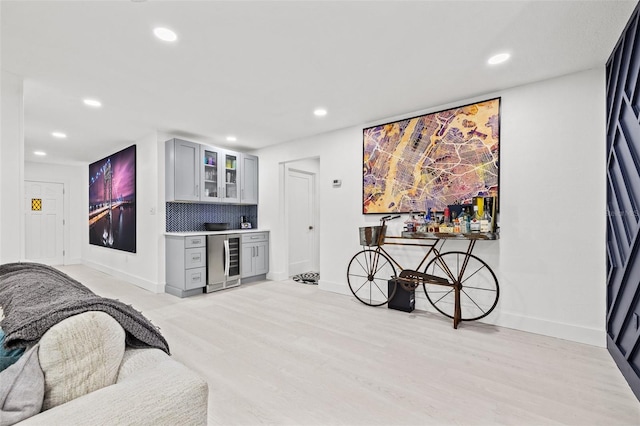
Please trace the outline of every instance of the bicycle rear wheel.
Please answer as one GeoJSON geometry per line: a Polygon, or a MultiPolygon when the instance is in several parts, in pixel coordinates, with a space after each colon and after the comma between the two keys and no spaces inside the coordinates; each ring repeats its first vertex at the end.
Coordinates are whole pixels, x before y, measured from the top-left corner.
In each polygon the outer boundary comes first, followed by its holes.
{"type": "Polygon", "coordinates": [[[460,286],[460,293],[461,321],[468,321],[476,320],[487,316],[495,307],[498,301],[499,295],[498,281],[494,273],[486,263],[476,256],[462,252],[447,252],[441,254],[430,261],[425,268],[426,273],[447,279],[452,285],[452,287],[425,283],[423,287],[428,300],[439,312],[450,318],[454,318],[455,306],[455,285],[460,286]],[[464,260],[468,255],[468,261],[463,270],[464,260]]]}
{"type": "Polygon", "coordinates": [[[364,249],[356,254],[351,260],[348,266],[347,275],[347,280],[351,291],[358,300],[367,305],[372,306],[380,306],[388,302],[395,294],[396,286],[395,282],[389,286],[388,282],[392,277],[396,276],[396,271],[391,261],[385,254],[375,250],[369,249],[364,249]]]}

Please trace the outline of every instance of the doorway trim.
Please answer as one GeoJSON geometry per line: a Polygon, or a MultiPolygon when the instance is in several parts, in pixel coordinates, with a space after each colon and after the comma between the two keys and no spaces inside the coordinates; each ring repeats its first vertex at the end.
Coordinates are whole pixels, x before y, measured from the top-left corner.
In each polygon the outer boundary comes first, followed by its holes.
{"type": "Polygon", "coordinates": [[[40,179],[24,179],[23,184],[23,202],[22,221],[23,249],[22,258],[27,260],[28,244],[29,244],[27,236],[28,234],[26,230],[27,224],[27,219],[26,217],[29,211],[28,202],[28,185],[31,184],[56,185],[60,185],[62,190],[62,198],[61,202],[62,214],[62,237],[61,241],[62,247],[61,265],[67,264],[67,253],[69,241],[68,214],[69,208],[68,203],[67,192],[66,192],[68,184],[66,182],[54,181],[48,181],[40,179]]]}
{"type": "Polygon", "coordinates": [[[289,237],[290,233],[289,226],[289,190],[287,182],[288,180],[289,170],[307,174],[313,175],[314,179],[313,197],[314,211],[313,223],[314,229],[313,253],[316,272],[320,272],[319,246],[320,242],[320,232],[319,221],[320,211],[319,194],[320,156],[303,158],[280,163],[280,186],[282,189],[282,194],[280,206],[281,218],[281,224],[283,232],[284,241],[284,257],[283,261],[284,265],[284,279],[290,278],[289,257],[290,250],[289,243],[289,237]],[[295,163],[300,163],[305,161],[317,161],[318,165],[318,172],[306,170],[295,163]]]}

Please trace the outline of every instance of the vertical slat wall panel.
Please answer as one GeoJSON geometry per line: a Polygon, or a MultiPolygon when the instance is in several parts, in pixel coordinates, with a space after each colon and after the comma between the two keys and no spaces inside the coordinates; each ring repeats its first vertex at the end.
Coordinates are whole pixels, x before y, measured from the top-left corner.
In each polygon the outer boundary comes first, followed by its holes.
{"type": "Polygon", "coordinates": [[[638,102],[640,95],[638,81],[640,74],[640,45],[639,4],[630,19],[606,65],[607,157],[607,242],[607,345],[609,351],[636,395],[640,400],[640,218],[638,212],[640,208],[640,109],[638,102]]]}
{"type": "MultiPolygon", "coordinates": [[[[631,102],[635,97],[637,85],[638,73],[640,70],[639,64],[640,58],[640,50],[635,43],[638,39],[640,27],[638,27],[638,19],[636,18],[630,26],[628,31],[630,42],[634,45],[629,49],[629,65],[625,85],[625,94],[631,102]]],[[[638,112],[638,108],[634,108],[636,112],[638,112]]],[[[632,106],[636,106],[632,104],[632,106]]]]}
{"type": "Polygon", "coordinates": [[[614,52],[607,65],[606,69],[609,76],[607,87],[607,99],[608,103],[607,108],[607,151],[611,149],[611,145],[613,138],[608,136],[613,135],[617,127],[617,122],[614,118],[618,116],[621,98],[615,95],[619,91],[618,84],[618,75],[620,70],[620,66],[622,54],[622,49],[624,46],[624,37],[618,42],[618,47],[614,52]]]}

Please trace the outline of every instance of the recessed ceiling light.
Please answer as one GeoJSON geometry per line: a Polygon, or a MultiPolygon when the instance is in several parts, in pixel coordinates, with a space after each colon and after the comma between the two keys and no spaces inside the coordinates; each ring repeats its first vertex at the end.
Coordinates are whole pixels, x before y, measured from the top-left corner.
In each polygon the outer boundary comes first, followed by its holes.
{"type": "Polygon", "coordinates": [[[314,110],[314,115],[320,117],[326,116],[327,114],[327,110],[323,108],[318,108],[314,110]]]}
{"type": "Polygon", "coordinates": [[[230,142],[234,142],[237,141],[237,138],[234,136],[231,135],[226,137],[226,140],[230,142]]]}
{"type": "Polygon", "coordinates": [[[158,27],[153,30],[155,36],[160,39],[164,41],[171,42],[173,42],[177,40],[177,36],[175,32],[167,28],[162,27],[158,27]]]}
{"type": "Polygon", "coordinates": [[[33,153],[38,156],[46,156],[46,153],[43,151],[34,151],[33,153]]]}
{"type": "Polygon", "coordinates": [[[53,136],[53,137],[63,139],[61,138],[66,138],[67,136],[66,134],[61,132],[55,131],[50,134],[53,136]]]}
{"type": "Polygon", "coordinates": [[[502,63],[506,61],[510,58],[510,54],[508,53],[501,53],[493,56],[488,59],[488,64],[492,65],[496,65],[502,63]]]}
{"type": "Polygon", "coordinates": [[[84,99],[83,102],[85,105],[98,108],[102,106],[101,102],[97,100],[93,99],[84,99]]]}

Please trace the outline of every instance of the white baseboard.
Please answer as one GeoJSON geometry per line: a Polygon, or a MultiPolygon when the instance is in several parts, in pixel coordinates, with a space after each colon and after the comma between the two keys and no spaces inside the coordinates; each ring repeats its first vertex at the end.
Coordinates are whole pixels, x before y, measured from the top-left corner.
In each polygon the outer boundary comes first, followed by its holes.
{"type": "Polygon", "coordinates": [[[289,278],[286,272],[271,272],[271,271],[267,273],[267,278],[268,280],[277,281],[283,281],[289,279],[289,278]]]}
{"type": "MultiPolygon", "coordinates": [[[[570,324],[555,322],[543,319],[525,316],[517,314],[499,311],[499,304],[495,311],[486,318],[479,320],[480,322],[518,330],[562,339],[599,347],[606,348],[607,339],[606,334],[606,330],[591,328],[570,324]]],[[[345,283],[336,283],[320,279],[318,287],[323,290],[350,296],[351,292],[345,283]]],[[[432,312],[436,312],[431,306],[427,300],[421,287],[416,290],[416,309],[432,312]]]]}
{"type": "Polygon", "coordinates": [[[158,284],[134,275],[128,274],[124,272],[104,265],[89,261],[83,259],[82,263],[87,266],[126,281],[146,290],[155,293],[164,293],[164,284],[158,284]]]}
{"type": "Polygon", "coordinates": [[[324,280],[321,277],[318,282],[318,286],[320,289],[328,291],[345,295],[350,295],[352,294],[350,290],[346,284],[333,282],[324,280]]]}
{"type": "Polygon", "coordinates": [[[505,312],[499,312],[495,315],[492,314],[486,319],[481,320],[486,323],[494,324],[499,326],[558,338],[599,347],[606,348],[607,337],[605,329],[600,329],[585,327],[577,325],[557,322],[505,312]]]}

